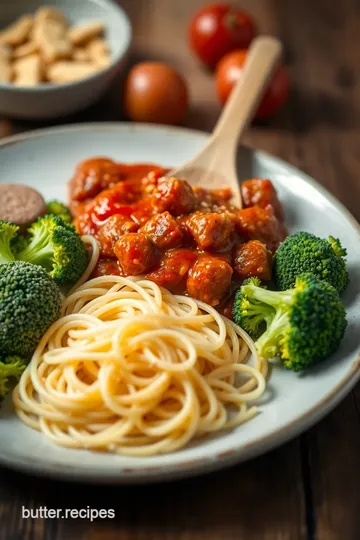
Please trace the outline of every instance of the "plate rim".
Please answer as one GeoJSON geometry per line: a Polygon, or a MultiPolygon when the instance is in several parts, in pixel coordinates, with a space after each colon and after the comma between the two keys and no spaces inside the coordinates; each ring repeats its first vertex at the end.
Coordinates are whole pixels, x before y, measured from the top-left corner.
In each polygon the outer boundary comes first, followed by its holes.
{"type": "MultiPolygon", "coordinates": [[[[0,465],[27,473],[57,479],[90,483],[108,484],[158,482],[193,476],[220,469],[257,457],[291,440],[318,422],[339,404],[354,387],[360,378],[360,352],[357,352],[343,378],[318,403],[295,418],[282,427],[275,429],[266,435],[261,436],[249,443],[231,446],[225,451],[214,453],[212,459],[202,457],[175,464],[168,464],[166,468],[146,466],[139,468],[128,467],[116,470],[94,470],[90,467],[74,472],[74,466],[48,464],[16,458],[0,452],[0,465]]],[[[0,140],[0,150],[7,146],[46,136],[70,131],[74,132],[95,129],[105,131],[113,130],[132,131],[157,130],[169,135],[176,134],[191,135],[206,139],[210,132],[190,128],[158,124],[121,122],[86,122],[42,128],[5,137],[0,140]]],[[[265,151],[247,147],[252,152],[265,158],[274,164],[294,171],[301,178],[329,200],[350,224],[360,237],[360,224],[347,208],[333,195],[313,178],[293,165],[265,151]]]]}
{"type": "MultiPolygon", "coordinates": [[[[92,128],[99,128],[104,131],[112,129],[115,130],[134,131],[153,130],[166,132],[170,135],[175,134],[184,134],[195,135],[199,137],[209,137],[211,133],[207,131],[180,126],[173,126],[162,124],[155,124],[143,122],[113,121],[98,122],[94,121],[92,122],[83,122],[68,124],[61,124],[54,126],[31,130],[0,138],[0,148],[30,139],[40,138],[43,136],[55,134],[67,131],[86,131],[92,128]]],[[[280,164],[284,167],[292,169],[308,183],[328,199],[351,223],[354,229],[356,229],[360,238],[360,224],[354,216],[342,202],[325,187],[307,173],[288,162],[266,151],[248,146],[244,145],[239,145],[250,151],[259,154],[274,163],[280,164]]]]}

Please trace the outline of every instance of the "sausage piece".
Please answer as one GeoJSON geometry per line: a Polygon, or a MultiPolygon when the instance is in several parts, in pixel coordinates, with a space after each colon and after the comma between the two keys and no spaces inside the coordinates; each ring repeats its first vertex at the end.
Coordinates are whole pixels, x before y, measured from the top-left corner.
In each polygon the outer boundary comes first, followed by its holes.
{"type": "Polygon", "coordinates": [[[274,253],[282,240],[284,239],[286,234],[284,229],[274,214],[273,208],[269,205],[264,209],[256,206],[239,210],[236,215],[236,227],[244,240],[258,240],[266,245],[269,250],[274,253]]]}
{"type": "Polygon", "coordinates": [[[230,265],[225,261],[211,257],[204,256],[197,261],[190,271],[186,284],[188,294],[191,296],[212,306],[217,306],[229,290],[233,271],[230,265]]]}
{"type": "Polygon", "coordinates": [[[236,247],[234,255],[234,270],[238,278],[242,281],[250,277],[257,277],[262,280],[270,280],[272,273],[272,254],[263,243],[257,240],[252,240],[236,247]]]}
{"type": "Polygon", "coordinates": [[[202,187],[196,186],[192,186],[193,191],[197,200],[198,206],[205,210],[210,210],[214,208],[214,206],[220,207],[228,204],[230,199],[232,198],[232,190],[229,188],[221,188],[209,190],[202,187]]]}
{"type": "Polygon", "coordinates": [[[81,201],[95,196],[103,189],[112,187],[122,179],[122,176],[118,167],[111,159],[98,157],[100,158],[91,158],[80,163],[76,168],[75,173],[69,184],[70,197],[74,200],[81,201]]]}
{"type": "Polygon", "coordinates": [[[173,292],[177,292],[180,285],[184,283],[188,275],[189,271],[197,259],[197,255],[194,251],[182,248],[181,248],[168,251],[161,262],[160,267],[149,274],[146,277],[161,286],[173,292]]]}
{"type": "Polygon", "coordinates": [[[90,277],[90,279],[103,276],[110,275],[118,275],[118,276],[122,275],[121,269],[120,269],[118,261],[113,259],[112,260],[106,259],[100,259],[94,269],[90,277]]]}
{"type": "Polygon", "coordinates": [[[22,231],[24,230],[39,217],[45,215],[47,211],[46,205],[44,200],[40,193],[28,186],[19,184],[12,184],[6,183],[4,184],[0,184],[0,219],[3,220],[12,222],[19,226],[22,231]]]}
{"type": "Polygon", "coordinates": [[[155,248],[151,241],[142,233],[128,233],[121,237],[114,245],[114,252],[119,261],[120,265],[125,276],[134,276],[144,274],[150,271],[155,261],[155,248]]]}
{"type": "Polygon", "coordinates": [[[123,235],[130,232],[137,232],[138,226],[132,220],[120,214],[115,214],[111,216],[99,230],[98,235],[98,239],[100,243],[101,251],[101,256],[110,258],[114,257],[114,246],[117,240],[123,235]]]}
{"type": "Polygon", "coordinates": [[[141,228],[140,232],[142,232],[160,249],[168,249],[177,247],[181,244],[183,237],[180,227],[176,221],[168,211],[154,216],[141,228]]]}
{"type": "Polygon", "coordinates": [[[186,224],[191,235],[195,240],[200,249],[205,250],[210,249],[219,250],[227,248],[230,244],[232,240],[234,231],[234,223],[227,214],[195,212],[187,219],[186,224]]]}
{"type": "Polygon", "coordinates": [[[197,201],[191,186],[184,180],[183,180],[173,177],[169,178],[161,178],[158,182],[158,184],[152,195],[152,202],[155,209],[159,213],[167,211],[176,216],[192,212],[195,208],[197,201]]]}
{"type": "Polygon", "coordinates": [[[281,220],[283,219],[283,211],[275,189],[271,181],[267,179],[253,178],[255,179],[244,181],[241,185],[241,190],[244,206],[245,207],[260,206],[258,207],[264,208],[270,204],[273,208],[276,217],[281,220]]]}

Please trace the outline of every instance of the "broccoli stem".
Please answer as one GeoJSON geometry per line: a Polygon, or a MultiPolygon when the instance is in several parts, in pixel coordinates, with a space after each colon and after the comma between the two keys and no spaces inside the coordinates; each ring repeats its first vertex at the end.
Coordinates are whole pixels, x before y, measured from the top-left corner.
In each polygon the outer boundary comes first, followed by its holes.
{"type": "Polygon", "coordinates": [[[4,264],[15,261],[15,258],[11,250],[10,246],[7,242],[5,243],[1,243],[0,241],[0,264],[4,264]]]}
{"type": "Polygon", "coordinates": [[[12,223],[6,221],[0,220],[0,264],[4,264],[16,261],[15,258],[13,251],[12,252],[13,245],[18,239],[17,235],[19,227],[12,223]]]}
{"type": "Polygon", "coordinates": [[[288,315],[289,309],[289,305],[293,302],[295,289],[284,291],[273,291],[249,284],[242,287],[243,293],[250,303],[247,309],[247,316],[254,316],[250,321],[254,322],[258,319],[265,321],[267,329],[256,341],[256,347],[259,355],[265,358],[271,358],[277,356],[280,348],[280,341],[283,337],[284,333],[289,326],[289,319],[288,315]],[[257,311],[257,302],[259,302],[259,306],[257,311]]]}
{"type": "Polygon", "coordinates": [[[249,302],[246,308],[246,317],[249,325],[255,330],[261,323],[265,321],[266,325],[269,325],[275,315],[275,309],[269,306],[265,306],[260,304],[254,303],[249,302]]]}
{"type": "Polygon", "coordinates": [[[251,285],[244,285],[243,288],[244,293],[249,299],[258,301],[266,304],[276,309],[280,306],[284,304],[289,305],[293,300],[295,290],[279,291],[271,291],[267,289],[262,288],[251,285]]]}
{"type": "Polygon", "coordinates": [[[269,325],[267,321],[267,330],[260,336],[256,342],[256,348],[260,356],[266,358],[272,358],[278,355],[280,347],[279,346],[281,340],[283,339],[284,333],[289,326],[289,319],[288,312],[279,308],[269,325]]]}
{"type": "Polygon", "coordinates": [[[54,254],[53,247],[49,241],[49,237],[48,233],[44,228],[42,230],[36,233],[27,247],[23,251],[19,253],[17,258],[24,261],[42,266],[48,271],[50,272],[53,266],[52,262],[53,252],[54,254]]]}

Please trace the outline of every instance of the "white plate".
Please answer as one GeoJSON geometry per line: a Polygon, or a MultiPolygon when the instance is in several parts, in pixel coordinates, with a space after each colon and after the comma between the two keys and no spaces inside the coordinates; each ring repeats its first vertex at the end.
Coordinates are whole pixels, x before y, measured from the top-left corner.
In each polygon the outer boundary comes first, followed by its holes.
{"type": "MultiPolygon", "coordinates": [[[[321,365],[302,375],[275,368],[269,383],[266,397],[259,406],[260,411],[256,418],[230,432],[224,432],[172,454],[145,458],[132,458],[87,451],[70,450],[55,446],[39,433],[23,425],[12,412],[11,399],[7,399],[0,412],[0,463],[21,470],[58,478],[109,483],[157,481],[169,478],[182,477],[216,469],[254,457],[288,440],[311,426],[332,409],[354,386],[360,375],[360,357],[358,353],[360,327],[360,229],[358,224],[342,205],[312,179],[287,164],[261,152],[241,150],[239,154],[239,175],[241,179],[257,176],[270,178],[278,189],[290,231],[307,230],[321,236],[338,236],[348,250],[348,259],[351,281],[344,296],[349,322],[345,337],[337,354],[321,365]]],[[[179,166],[200,150],[207,138],[206,134],[189,130],[141,125],[115,124],[93,124],[44,130],[5,140],[0,147],[0,182],[13,182],[26,183],[38,189],[45,197],[66,199],[66,183],[79,160],[95,155],[105,155],[124,162],[153,162],[168,166],[179,166]]]]}

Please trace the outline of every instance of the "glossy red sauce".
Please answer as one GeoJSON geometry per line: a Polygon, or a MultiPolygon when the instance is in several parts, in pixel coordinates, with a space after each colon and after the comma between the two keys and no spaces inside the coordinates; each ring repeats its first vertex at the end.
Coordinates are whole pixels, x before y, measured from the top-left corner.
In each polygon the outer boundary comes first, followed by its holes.
{"type": "Polygon", "coordinates": [[[275,190],[270,181],[265,179],[251,179],[242,184],[243,209],[236,208],[230,203],[231,193],[230,189],[208,190],[192,187],[185,180],[164,177],[168,170],[152,164],[140,164],[132,165],[116,163],[107,158],[93,158],[79,164],[69,184],[70,205],[75,218],[75,224],[80,234],[92,234],[100,241],[101,257],[93,274],[143,275],[174,292],[188,294],[220,309],[229,316],[229,299],[234,289],[247,277],[257,276],[264,280],[271,280],[272,255],[286,235],[283,223],[283,212],[275,190]]]}

